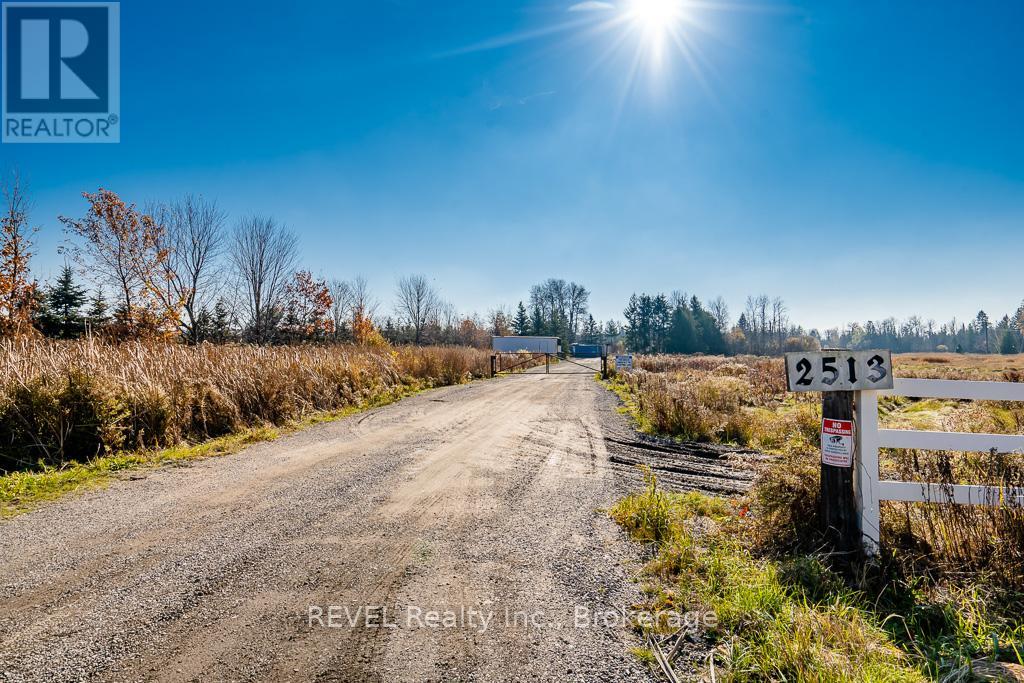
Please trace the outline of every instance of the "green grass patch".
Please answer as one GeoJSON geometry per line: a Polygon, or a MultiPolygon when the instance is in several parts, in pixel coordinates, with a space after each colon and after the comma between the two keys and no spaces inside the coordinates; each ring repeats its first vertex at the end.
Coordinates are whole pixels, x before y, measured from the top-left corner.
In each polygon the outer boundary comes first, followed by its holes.
{"type": "Polygon", "coordinates": [[[643,647],[630,647],[629,652],[640,661],[653,668],[658,663],[653,653],[649,648],[643,647]]]}
{"type": "Polygon", "coordinates": [[[743,542],[743,513],[727,501],[694,493],[678,494],[659,490],[653,477],[648,471],[646,491],[622,499],[609,513],[636,540],[655,544],[656,555],[644,571],[663,582],[663,591],[647,590],[652,599],[651,610],[702,610],[714,613],[718,624],[706,633],[714,645],[721,681],[801,680],[830,681],[927,681],[918,662],[894,642],[876,614],[865,608],[863,595],[846,587],[842,579],[816,559],[808,557],[779,561],[757,557],[743,542]]]}
{"type": "Polygon", "coordinates": [[[619,412],[629,417],[638,431],[649,434],[657,434],[650,421],[645,416],[639,404],[635,393],[630,390],[629,386],[622,381],[614,378],[607,380],[598,380],[604,387],[615,394],[623,404],[619,408],[619,412]]]}
{"type": "MultiPolygon", "coordinates": [[[[999,608],[1008,597],[992,595],[981,581],[968,587],[932,583],[924,577],[905,574],[898,563],[884,562],[852,568],[830,566],[828,558],[803,551],[766,554],[755,540],[762,520],[744,504],[696,493],[674,493],[661,490],[648,470],[645,490],[620,500],[608,513],[633,539],[653,545],[654,555],[645,568],[642,588],[648,612],[713,612],[718,623],[704,633],[712,645],[721,681],[793,680],[840,681],[1008,680],[1007,671],[1024,672],[1024,629],[1016,612],[999,608]]],[[[660,636],[668,632],[659,625],[654,626],[660,636]]]]}

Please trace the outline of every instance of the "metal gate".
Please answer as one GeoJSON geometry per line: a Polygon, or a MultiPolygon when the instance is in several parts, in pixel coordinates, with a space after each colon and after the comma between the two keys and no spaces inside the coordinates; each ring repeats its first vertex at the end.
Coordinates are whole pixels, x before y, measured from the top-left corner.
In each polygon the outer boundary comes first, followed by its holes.
{"type": "Polygon", "coordinates": [[[607,379],[608,375],[607,356],[602,354],[600,370],[594,368],[569,358],[568,354],[562,353],[553,354],[547,353],[517,352],[497,352],[491,355],[491,376],[508,373],[529,363],[538,360],[542,355],[545,363],[545,374],[550,374],[551,357],[557,358],[559,362],[569,363],[580,368],[580,370],[571,370],[567,372],[559,372],[555,374],[584,374],[591,375],[599,371],[603,379],[607,379]],[[506,365],[501,361],[505,357],[512,357],[516,359],[510,365],[506,365]]]}

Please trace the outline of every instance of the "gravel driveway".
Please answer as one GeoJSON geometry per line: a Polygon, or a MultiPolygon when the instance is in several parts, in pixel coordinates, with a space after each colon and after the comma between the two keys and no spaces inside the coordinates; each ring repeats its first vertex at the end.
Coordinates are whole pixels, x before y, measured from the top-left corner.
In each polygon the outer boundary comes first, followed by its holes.
{"type": "Polygon", "coordinates": [[[428,392],[383,408],[256,445],[237,455],[143,472],[144,479],[120,481],[105,490],[67,499],[0,525],[0,681],[147,680],[505,681],[509,680],[594,681],[653,680],[646,668],[627,652],[638,641],[616,612],[639,601],[636,584],[629,579],[639,566],[638,550],[601,511],[637,481],[630,469],[611,463],[604,435],[609,420],[622,428],[614,397],[576,367],[562,363],[551,369],[428,392]]]}

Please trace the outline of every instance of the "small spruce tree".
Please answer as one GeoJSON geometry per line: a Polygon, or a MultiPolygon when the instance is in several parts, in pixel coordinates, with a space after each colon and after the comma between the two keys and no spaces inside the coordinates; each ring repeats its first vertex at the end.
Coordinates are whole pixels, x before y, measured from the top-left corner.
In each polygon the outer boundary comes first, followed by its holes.
{"type": "Polygon", "coordinates": [[[96,290],[93,297],[90,299],[89,308],[86,315],[86,320],[89,327],[95,332],[106,326],[110,322],[109,309],[102,290],[96,290]]]}
{"type": "Polygon", "coordinates": [[[543,317],[539,308],[534,308],[532,312],[531,329],[531,333],[534,335],[544,335],[547,330],[543,317]]]}
{"type": "Polygon", "coordinates": [[[229,341],[233,338],[232,329],[232,320],[230,310],[223,300],[219,300],[215,303],[211,324],[210,335],[210,339],[217,343],[225,343],[229,341]]]}
{"type": "Polygon", "coordinates": [[[87,300],[85,288],[79,286],[75,283],[73,270],[69,265],[65,265],[62,269],[60,277],[48,291],[46,304],[54,326],[53,335],[65,339],[76,338],[82,335],[85,329],[85,320],[81,311],[87,300]]]}
{"type": "Polygon", "coordinates": [[[527,311],[521,300],[518,305],[517,310],[512,325],[514,333],[521,336],[529,334],[530,328],[530,323],[527,311]]]}

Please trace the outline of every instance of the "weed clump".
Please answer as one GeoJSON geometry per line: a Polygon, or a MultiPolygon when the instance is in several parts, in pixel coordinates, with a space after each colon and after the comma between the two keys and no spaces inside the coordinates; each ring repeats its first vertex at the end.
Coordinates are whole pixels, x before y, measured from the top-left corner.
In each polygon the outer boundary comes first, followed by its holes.
{"type": "MultiPolygon", "coordinates": [[[[650,543],[656,554],[644,571],[661,584],[648,592],[653,602],[645,606],[653,613],[671,610],[682,612],[700,611],[715,617],[705,634],[712,647],[712,655],[722,681],[796,680],[839,681],[926,681],[913,659],[894,644],[875,614],[863,608],[861,595],[847,588],[842,579],[814,557],[781,562],[758,556],[744,541],[749,521],[735,504],[696,493],[677,494],[660,490],[648,471],[645,491],[623,498],[609,513],[633,538],[650,543]]],[[[659,629],[657,622],[647,628],[659,629]]]]}

